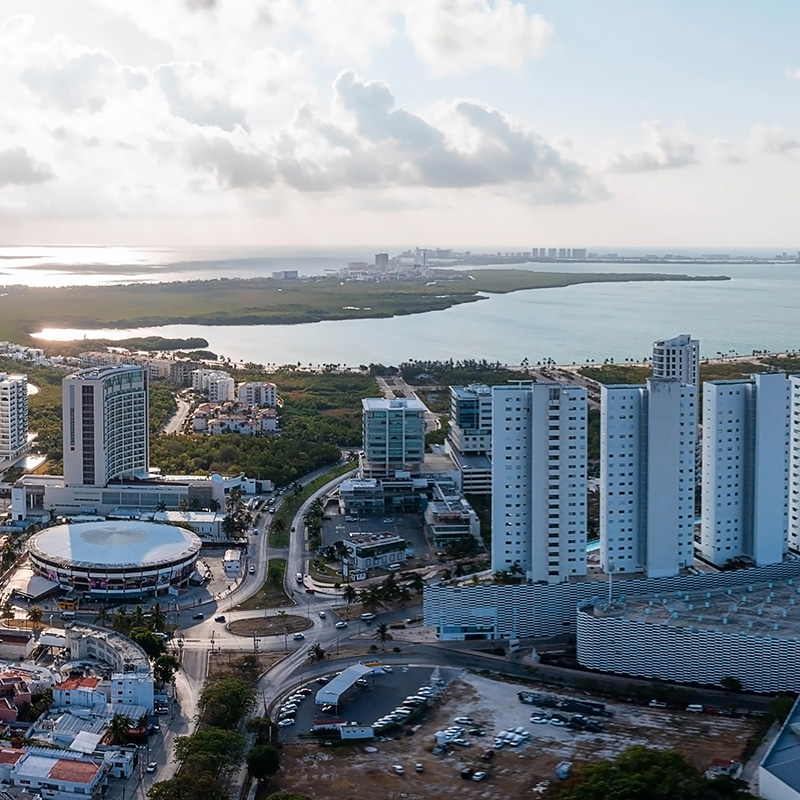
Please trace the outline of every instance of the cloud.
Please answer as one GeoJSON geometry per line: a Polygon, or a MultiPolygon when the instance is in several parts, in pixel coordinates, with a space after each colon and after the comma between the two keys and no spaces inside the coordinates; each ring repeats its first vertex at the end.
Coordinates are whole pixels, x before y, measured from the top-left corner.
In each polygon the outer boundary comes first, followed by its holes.
{"type": "Polygon", "coordinates": [[[52,180],[55,176],[51,169],[45,165],[34,161],[23,147],[8,147],[0,150],[0,186],[15,185],[26,185],[37,184],[52,180]]]}
{"type": "Polygon", "coordinates": [[[204,126],[215,126],[228,131],[233,130],[237,125],[247,129],[244,111],[233,106],[227,99],[229,94],[224,85],[220,86],[215,65],[206,62],[201,64],[175,64],[163,65],[156,70],[155,77],[167,101],[171,113],[194,124],[204,126]]]}
{"type": "Polygon", "coordinates": [[[682,168],[696,163],[695,145],[689,141],[682,125],[674,132],[666,131],[659,121],[647,121],[641,124],[645,132],[646,144],[644,148],[633,148],[613,156],[607,164],[607,170],[614,172],[627,173],[682,168]]]}
{"type": "Polygon", "coordinates": [[[706,146],[712,162],[731,165],[743,163],[744,158],[735,144],[727,140],[720,138],[715,138],[707,142],[706,146]]]}
{"type": "Polygon", "coordinates": [[[210,10],[216,8],[218,0],[186,0],[186,5],[191,11],[200,10],[210,10]]]}
{"type": "Polygon", "coordinates": [[[786,129],[778,125],[772,126],[767,126],[760,123],[756,123],[751,127],[750,146],[755,150],[772,155],[793,156],[800,147],[800,141],[792,136],[786,129]]]}
{"type": "Polygon", "coordinates": [[[786,75],[789,80],[796,81],[800,81],[800,67],[793,68],[786,68],[786,75]]]}
{"type": "Polygon", "coordinates": [[[523,3],[503,0],[412,0],[406,5],[404,31],[419,58],[437,75],[472,72],[488,67],[497,67],[508,70],[520,70],[527,61],[539,57],[553,40],[554,28],[540,15],[529,15],[523,3]]]}
{"type": "Polygon", "coordinates": [[[334,119],[324,119],[307,106],[299,112],[293,125],[280,133],[261,153],[244,152],[231,140],[207,140],[203,147],[192,146],[192,163],[212,169],[220,182],[230,188],[268,187],[276,180],[301,192],[326,192],[348,189],[432,188],[449,190],[488,187],[504,192],[513,192],[529,201],[539,203],[569,203],[598,198],[603,190],[581,165],[563,158],[558,151],[529,129],[517,125],[497,110],[466,99],[452,104],[443,112],[447,125],[438,128],[418,115],[397,107],[393,93],[385,83],[360,79],[352,71],[345,71],[335,81],[334,119]]]}

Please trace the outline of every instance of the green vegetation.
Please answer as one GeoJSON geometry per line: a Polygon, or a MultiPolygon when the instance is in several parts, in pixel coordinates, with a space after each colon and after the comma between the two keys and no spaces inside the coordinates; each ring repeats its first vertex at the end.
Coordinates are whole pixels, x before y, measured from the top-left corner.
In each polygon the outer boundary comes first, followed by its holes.
{"type": "Polygon", "coordinates": [[[206,773],[180,773],[166,781],[160,781],[153,784],[147,793],[149,800],[197,800],[201,798],[205,800],[229,800],[229,789],[206,773]]]}
{"type": "Polygon", "coordinates": [[[769,715],[781,725],[788,716],[796,700],[796,696],[783,694],[778,694],[769,701],[769,715]]]}
{"type": "Polygon", "coordinates": [[[256,696],[248,680],[232,675],[225,675],[220,677],[207,680],[199,700],[199,715],[201,723],[210,727],[233,728],[239,720],[255,707],[256,696]]]}
{"type": "MultiPolygon", "coordinates": [[[[800,359],[782,359],[777,357],[764,359],[765,364],[755,360],[751,361],[736,360],[700,364],[700,381],[704,381],[740,379],[750,374],[770,371],[775,365],[787,371],[800,367],[800,359]]],[[[606,385],[617,384],[635,384],[644,383],[652,374],[651,366],[616,364],[610,363],[596,366],[581,368],[580,373],[585,377],[606,385]]]]}
{"type": "Polygon", "coordinates": [[[679,753],[672,751],[661,751],[638,745],[629,748],[613,759],[596,761],[583,766],[575,776],[567,780],[558,795],[561,800],[608,800],[614,798],[621,800],[721,800],[726,797],[741,800],[756,800],[747,790],[746,782],[725,777],[705,778],[679,753]]]}
{"type": "MultiPolygon", "coordinates": [[[[447,361],[427,361],[413,360],[401,363],[399,367],[400,374],[406,382],[413,384],[433,384],[443,388],[455,385],[467,385],[473,383],[493,385],[504,383],[511,380],[524,380],[526,376],[522,372],[508,369],[499,362],[490,362],[486,360],[467,360],[455,361],[451,359],[447,361]]],[[[446,406],[441,411],[449,407],[449,393],[445,393],[446,406]]],[[[377,365],[371,365],[372,369],[377,365]]]]}
{"type": "Polygon", "coordinates": [[[271,524],[269,546],[276,548],[288,546],[289,529],[292,521],[303,503],[317,491],[334,479],[354,469],[354,465],[350,462],[336,466],[307,484],[299,490],[293,491],[282,503],[271,524]]]}
{"type": "Polygon", "coordinates": [[[190,735],[177,737],[175,741],[175,756],[187,772],[196,773],[207,773],[215,778],[230,773],[238,767],[243,761],[247,741],[245,736],[235,731],[210,726],[205,727],[190,735]]]}
{"type": "MultiPolygon", "coordinates": [[[[714,278],[691,278],[687,276],[626,273],[565,273],[516,270],[437,271],[435,281],[414,280],[376,283],[341,282],[338,277],[322,277],[299,281],[280,281],[269,278],[216,280],[116,286],[37,288],[9,286],[0,301],[0,338],[32,346],[31,334],[39,328],[123,328],[174,324],[240,325],[305,323],[329,319],[380,318],[444,309],[461,303],[478,301],[485,294],[603,282],[701,280],[714,278]]],[[[50,351],[66,352],[62,344],[45,345],[50,351]]],[[[98,342],[82,342],[83,349],[98,342]]]]}
{"type": "Polygon", "coordinates": [[[286,560],[281,558],[271,558],[268,563],[267,578],[259,591],[236,606],[236,610],[254,610],[284,606],[290,603],[284,589],[284,581],[286,566],[286,560]]]}

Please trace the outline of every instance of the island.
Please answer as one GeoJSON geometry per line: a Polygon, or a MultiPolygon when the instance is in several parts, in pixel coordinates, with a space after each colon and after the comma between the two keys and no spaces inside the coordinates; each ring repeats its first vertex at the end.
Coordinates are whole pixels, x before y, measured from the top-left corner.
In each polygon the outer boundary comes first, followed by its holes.
{"type": "Polygon", "coordinates": [[[576,273],[517,270],[461,270],[432,270],[423,278],[364,281],[350,281],[331,276],[290,279],[267,278],[233,279],[60,288],[6,287],[6,294],[0,298],[0,338],[33,345],[31,335],[45,328],[96,329],[126,329],[177,324],[216,325],[249,325],[294,324],[331,320],[383,318],[428,312],[485,299],[487,295],[590,283],[730,280],[727,276],[695,276],[645,273],[576,273]]]}

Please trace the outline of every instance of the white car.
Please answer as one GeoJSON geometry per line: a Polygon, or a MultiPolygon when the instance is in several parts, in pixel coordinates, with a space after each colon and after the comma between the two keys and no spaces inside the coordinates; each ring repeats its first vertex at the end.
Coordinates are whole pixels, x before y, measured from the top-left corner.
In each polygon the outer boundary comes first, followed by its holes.
{"type": "Polygon", "coordinates": [[[383,665],[381,668],[384,673],[391,673],[393,672],[393,668],[389,665],[383,665]]]}
{"type": "Polygon", "coordinates": [[[319,613],[319,617],[323,619],[327,618],[326,617],[326,611],[324,610],[320,610],[319,613]]]}
{"type": "Polygon", "coordinates": [[[472,718],[464,716],[459,716],[454,718],[454,723],[465,724],[474,724],[474,720],[472,718]]]}
{"type": "Polygon", "coordinates": [[[287,727],[291,726],[295,724],[295,720],[292,718],[287,718],[278,722],[278,727],[287,727]]]}
{"type": "Polygon", "coordinates": [[[339,629],[343,629],[347,627],[347,622],[345,621],[340,621],[336,623],[335,624],[335,628],[339,629]]]}
{"type": "Polygon", "coordinates": [[[404,768],[402,765],[396,764],[392,767],[394,771],[394,772],[399,775],[404,775],[404,768]]]}
{"type": "Polygon", "coordinates": [[[551,719],[548,721],[550,725],[558,727],[565,727],[566,723],[561,720],[557,719],[551,719]]]}
{"type": "Polygon", "coordinates": [[[544,717],[538,716],[530,716],[530,722],[534,724],[548,724],[548,719],[544,717]]]}
{"type": "Polygon", "coordinates": [[[478,782],[483,781],[486,777],[487,773],[484,771],[476,771],[472,776],[472,780],[478,782]]]}
{"type": "Polygon", "coordinates": [[[293,634],[293,639],[296,640],[302,640],[306,638],[302,632],[297,632],[293,634]]]}

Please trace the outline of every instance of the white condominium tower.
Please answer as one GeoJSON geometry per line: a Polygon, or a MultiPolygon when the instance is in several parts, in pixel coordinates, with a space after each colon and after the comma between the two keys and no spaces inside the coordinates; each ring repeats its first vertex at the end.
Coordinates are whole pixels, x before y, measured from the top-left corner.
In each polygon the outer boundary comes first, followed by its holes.
{"type": "Polygon", "coordinates": [[[0,459],[15,459],[27,449],[28,413],[27,375],[0,373],[0,459]]]}
{"type": "Polygon", "coordinates": [[[492,570],[509,570],[517,564],[527,579],[538,582],[557,583],[574,576],[586,574],[587,396],[585,389],[552,383],[521,383],[492,387],[492,570]]]}
{"type": "Polygon", "coordinates": [[[703,382],[702,509],[700,553],[705,560],[718,566],[737,556],[749,556],[759,565],[781,563],[785,551],[788,515],[789,455],[789,381],[783,373],[755,375],[752,379],[703,382]]]}
{"type": "Polygon", "coordinates": [[[790,423],[789,446],[788,529],[788,547],[795,552],[800,552],[800,376],[790,376],[790,398],[789,419],[790,423]]]}
{"type": "Polygon", "coordinates": [[[699,341],[691,339],[690,335],[683,334],[668,340],[654,342],[652,360],[653,378],[676,378],[681,382],[690,386],[699,387],[699,341]]]}
{"type": "Polygon", "coordinates": [[[695,457],[697,418],[697,389],[674,379],[649,379],[646,385],[611,385],[602,387],[601,404],[600,561],[605,572],[631,572],[644,570],[649,577],[672,576],[693,562],[693,530],[695,495],[695,457]]]}
{"type": "Polygon", "coordinates": [[[109,366],[84,369],[66,377],[62,383],[63,405],[63,469],[65,486],[81,486],[100,487],[117,478],[147,478],[149,462],[148,395],[147,369],[139,366],[109,366]]]}

